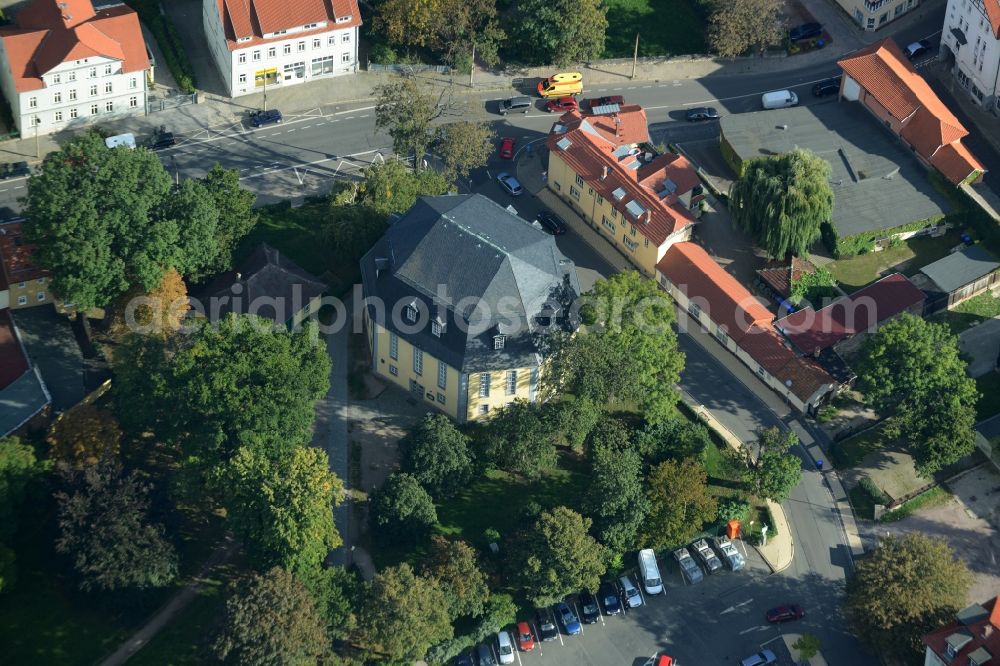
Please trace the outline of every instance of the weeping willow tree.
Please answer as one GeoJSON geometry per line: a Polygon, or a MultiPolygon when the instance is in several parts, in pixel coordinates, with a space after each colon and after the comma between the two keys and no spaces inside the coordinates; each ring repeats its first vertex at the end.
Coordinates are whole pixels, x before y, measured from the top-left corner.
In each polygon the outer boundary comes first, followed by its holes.
{"type": "Polygon", "coordinates": [[[830,221],[833,207],[833,194],[829,184],[831,169],[827,162],[810,151],[797,149],[783,155],[752,160],[748,165],[743,176],[730,189],[730,210],[735,223],[752,236],[757,244],[764,249],[770,258],[784,258],[789,254],[800,256],[807,253],[808,249],[820,236],[821,224],[830,221]]]}

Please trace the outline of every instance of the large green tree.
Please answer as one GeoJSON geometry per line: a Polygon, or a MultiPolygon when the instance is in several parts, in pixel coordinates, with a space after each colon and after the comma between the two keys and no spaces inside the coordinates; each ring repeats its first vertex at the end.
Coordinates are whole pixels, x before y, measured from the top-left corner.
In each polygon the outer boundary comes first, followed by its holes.
{"type": "Polygon", "coordinates": [[[866,340],[856,367],[859,379],[858,386],[865,396],[865,401],[881,415],[889,419],[887,434],[900,439],[914,455],[917,470],[922,475],[927,476],[971,453],[974,447],[974,430],[978,394],[975,382],[966,375],[966,363],[959,355],[957,337],[951,334],[944,324],[930,322],[909,314],[905,314],[885,325],[866,340]]]}
{"type": "Polygon", "coordinates": [[[604,54],[606,32],[608,27],[607,13],[609,7],[601,0],[523,0],[518,3],[510,21],[510,38],[509,50],[518,60],[531,65],[554,64],[560,66],[599,58],[604,54]]]}
{"type": "Polygon", "coordinates": [[[19,514],[33,484],[37,483],[46,468],[37,458],[33,447],[15,436],[0,438],[0,540],[7,540],[13,535],[18,525],[19,514]]]}
{"type": "Polygon", "coordinates": [[[432,498],[412,474],[397,472],[390,475],[379,489],[372,494],[370,501],[370,519],[379,537],[387,541],[401,540],[412,543],[418,541],[427,535],[437,522],[437,514],[432,498]]]}
{"type": "Polygon", "coordinates": [[[163,526],[150,522],[149,514],[151,485],[143,481],[136,472],[125,473],[120,463],[109,459],[81,471],[63,469],[63,481],[68,489],[56,493],[59,532],[55,548],[70,559],[83,591],[109,591],[163,587],[177,576],[178,559],[175,549],[165,536],[163,526]]]}
{"type": "Polygon", "coordinates": [[[516,537],[510,562],[512,574],[529,600],[537,606],[547,606],[580,589],[596,589],[606,569],[607,550],[588,533],[593,522],[563,505],[540,514],[535,524],[516,537]]]}
{"type": "Polygon", "coordinates": [[[688,541],[701,531],[703,525],[717,518],[717,500],[707,490],[707,473],[703,465],[691,458],[680,462],[671,460],[664,461],[651,470],[647,484],[650,510],[643,528],[646,544],[655,549],[673,548],[688,541]]]}
{"type": "Polygon", "coordinates": [[[372,653],[380,662],[405,660],[409,662],[423,658],[429,647],[452,637],[453,633],[447,596],[435,579],[416,575],[407,563],[379,571],[370,584],[368,592],[360,610],[356,641],[372,653]]]}
{"type": "Polygon", "coordinates": [[[734,57],[742,55],[754,49],[762,55],[769,46],[780,43],[783,35],[781,16],[784,5],[781,0],[711,0],[710,5],[712,12],[709,19],[708,39],[714,51],[725,57],[734,57]]]}
{"type": "Polygon", "coordinates": [[[759,432],[755,445],[742,447],[739,454],[744,464],[743,476],[748,485],[749,492],[758,497],[780,502],[784,500],[801,479],[801,460],[790,450],[799,443],[797,436],[791,431],[782,432],[775,428],[768,428],[759,432]]]}
{"type": "Polygon", "coordinates": [[[521,400],[516,400],[496,412],[486,427],[481,442],[485,458],[499,469],[534,477],[555,466],[557,457],[554,434],[550,426],[542,416],[542,408],[536,404],[521,400]]]}
{"type": "Polygon", "coordinates": [[[462,488],[470,479],[473,469],[468,437],[457,429],[453,421],[443,414],[428,414],[400,441],[403,457],[403,469],[413,475],[419,483],[438,500],[446,499],[462,488]]]}
{"type": "Polygon", "coordinates": [[[241,187],[238,169],[223,169],[218,163],[200,181],[214,203],[218,216],[216,235],[219,253],[213,269],[219,271],[228,270],[232,264],[232,255],[238,244],[256,225],[258,217],[253,208],[256,198],[255,194],[241,187]]]}
{"type": "Polygon", "coordinates": [[[709,447],[714,447],[709,430],[703,425],[678,416],[655,424],[649,424],[636,434],[636,445],[648,464],[654,465],[667,459],[680,460],[691,458],[703,460],[709,447]]]}
{"type": "Polygon", "coordinates": [[[339,566],[321,567],[297,573],[296,577],[306,586],[312,597],[317,610],[325,622],[327,634],[337,640],[344,640],[356,626],[356,611],[359,606],[363,590],[363,581],[356,569],[349,569],[339,566]]]}
{"type": "Polygon", "coordinates": [[[548,395],[566,392],[603,404],[634,406],[641,410],[648,421],[653,423],[667,419],[676,414],[677,392],[674,388],[684,364],[684,355],[678,349],[677,338],[672,326],[674,319],[674,303],[653,281],[634,271],[624,271],[597,283],[591,293],[587,294],[581,312],[586,328],[573,336],[550,336],[556,342],[549,356],[549,371],[544,375],[548,395]]]}
{"type": "Polygon", "coordinates": [[[889,536],[881,539],[875,551],[858,562],[854,576],[848,579],[846,609],[848,619],[857,635],[885,653],[901,660],[911,661],[924,651],[920,640],[923,635],[953,619],[955,612],[964,607],[971,582],[971,575],[964,562],[958,559],[945,541],[916,533],[900,537],[889,536]]]}
{"type": "Polygon", "coordinates": [[[441,118],[454,113],[457,107],[450,88],[444,88],[437,91],[424,84],[417,77],[406,77],[374,86],[373,93],[376,98],[375,115],[375,130],[386,130],[393,140],[393,148],[396,154],[405,157],[413,156],[417,167],[433,142],[434,132],[433,123],[441,118]]]}
{"type": "Polygon", "coordinates": [[[220,630],[212,645],[214,654],[221,662],[243,666],[304,666],[315,663],[329,650],[329,640],[326,634],[323,620],[306,588],[290,573],[277,566],[262,574],[254,572],[235,586],[226,602],[220,630]]]}
{"type": "Polygon", "coordinates": [[[342,481],[329,470],[329,463],[325,450],[302,446],[272,461],[261,451],[250,448],[242,448],[216,472],[215,481],[227,513],[227,524],[242,541],[249,555],[262,568],[278,565],[295,573],[319,567],[330,551],[342,543],[333,520],[332,508],[343,500],[344,491],[342,481]]]}
{"type": "Polygon", "coordinates": [[[477,617],[483,615],[490,593],[487,578],[480,568],[476,551],[466,542],[459,540],[451,540],[439,535],[432,537],[430,554],[424,563],[423,574],[436,579],[448,598],[450,617],[455,618],[466,616],[477,617]]]}
{"type": "Polygon", "coordinates": [[[582,448],[589,435],[601,418],[603,413],[600,407],[588,398],[567,399],[564,395],[564,399],[547,401],[542,407],[542,417],[548,424],[555,436],[555,442],[558,446],[562,446],[577,450],[582,448]]]}
{"type": "Polygon", "coordinates": [[[831,167],[824,159],[809,151],[798,148],[782,155],[752,159],[746,166],[744,174],[732,185],[730,192],[730,210],[734,222],[750,235],[754,240],[771,258],[782,259],[788,254],[803,256],[820,236],[821,225],[830,221],[833,208],[833,193],[829,183],[831,167]]]}
{"type": "Polygon", "coordinates": [[[407,0],[380,0],[375,18],[375,28],[395,45],[406,47],[428,48],[438,54],[447,64],[462,65],[470,59],[472,50],[476,48],[476,56],[488,66],[495,66],[498,61],[498,49],[505,36],[499,25],[496,0],[422,0],[418,3],[407,0]]]}
{"type": "Polygon", "coordinates": [[[434,152],[442,160],[444,176],[451,182],[459,178],[466,179],[473,169],[485,166],[494,149],[495,133],[488,124],[467,121],[459,121],[441,126],[437,132],[434,152]]]}
{"type": "Polygon", "coordinates": [[[637,533],[644,521],[649,508],[642,473],[643,460],[638,451],[631,445],[629,432],[625,424],[616,419],[606,419],[598,424],[590,434],[591,484],[584,498],[584,510],[594,521],[594,529],[600,541],[605,544],[614,555],[621,555],[637,546],[637,533]]]}

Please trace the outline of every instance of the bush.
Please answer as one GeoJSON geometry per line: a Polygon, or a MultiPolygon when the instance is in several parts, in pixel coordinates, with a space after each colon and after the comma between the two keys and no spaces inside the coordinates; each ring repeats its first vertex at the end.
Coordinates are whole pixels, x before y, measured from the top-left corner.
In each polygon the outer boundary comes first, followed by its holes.
{"type": "Polygon", "coordinates": [[[166,65],[171,72],[181,90],[189,94],[196,92],[196,79],[185,49],[181,42],[175,25],[162,11],[159,0],[126,0],[126,4],[136,11],[144,24],[152,33],[166,61],[166,65]]]}
{"type": "Polygon", "coordinates": [[[378,43],[373,46],[369,54],[369,59],[370,63],[389,65],[397,63],[397,55],[393,49],[388,44],[382,43],[378,43]]]}
{"type": "Polygon", "coordinates": [[[472,635],[461,635],[445,641],[431,647],[428,651],[425,658],[426,662],[434,666],[443,666],[456,656],[466,649],[474,646],[477,643],[472,635]]]}
{"type": "Polygon", "coordinates": [[[742,523],[747,522],[751,509],[751,505],[746,499],[739,497],[724,497],[719,500],[718,507],[718,521],[724,524],[730,520],[738,520],[742,523]]]}
{"type": "Polygon", "coordinates": [[[779,533],[776,527],[776,522],[773,514],[771,510],[770,505],[765,506],[765,510],[767,518],[768,532],[768,538],[772,538],[778,535],[779,533]]]}
{"type": "Polygon", "coordinates": [[[838,249],[838,235],[831,222],[824,222],[821,226],[821,239],[824,245],[834,258],[839,258],[838,249]]]}
{"type": "Polygon", "coordinates": [[[874,503],[886,506],[890,504],[891,499],[885,492],[880,489],[870,477],[865,476],[860,480],[859,484],[874,502],[874,503]]]}

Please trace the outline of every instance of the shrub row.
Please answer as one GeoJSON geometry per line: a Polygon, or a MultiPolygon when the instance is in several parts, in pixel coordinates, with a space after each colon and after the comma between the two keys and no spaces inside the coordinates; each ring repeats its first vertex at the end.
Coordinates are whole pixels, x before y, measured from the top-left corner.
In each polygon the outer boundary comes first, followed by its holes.
{"type": "Polygon", "coordinates": [[[875,504],[879,504],[884,506],[888,506],[892,500],[869,476],[863,476],[859,483],[862,488],[869,496],[875,504]]]}
{"type": "Polygon", "coordinates": [[[152,33],[166,61],[167,66],[171,72],[179,87],[184,92],[190,94],[196,92],[196,80],[193,69],[175,26],[171,19],[164,14],[160,5],[160,0],[126,0],[126,4],[135,10],[139,15],[142,21],[152,33]]]}

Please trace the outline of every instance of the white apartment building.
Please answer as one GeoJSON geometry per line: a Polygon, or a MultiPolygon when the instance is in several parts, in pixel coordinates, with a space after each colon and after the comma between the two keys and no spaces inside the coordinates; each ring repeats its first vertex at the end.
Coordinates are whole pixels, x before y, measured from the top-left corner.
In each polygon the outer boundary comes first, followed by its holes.
{"type": "Polygon", "coordinates": [[[942,33],[941,46],[942,57],[952,58],[952,72],[956,79],[969,93],[972,100],[995,113],[1000,113],[1000,27],[1000,0],[949,0],[942,33]]]}
{"type": "Polygon", "coordinates": [[[362,22],[357,0],[299,0],[293,3],[286,0],[203,0],[203,23],[210,50],[230,96],[234,97],[258,92],[269,86],[279,87],[356,72],[358,65],[358,29],[362,22]]]}
{"type": "Polygon", "coordinates": [[[855,20],[861,28],[867,31],[874,31],[879,30],[894,20],[917,8],[922,0],[836,0],[843,10],[855,20]]]}
{"type": "Polygon", "coordinates": [[[137,15],[132,9],[120,4],[95,10],[90,0],[35,0],[14,16],[14,27],[0,28],[0,87],[11,108],[15,125],[22,135],[44,134],[114,116],[145,114],[147,98],[147,74],[151,66],[137,15]]]}

